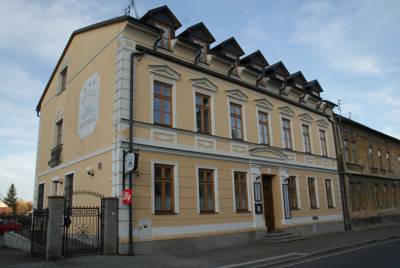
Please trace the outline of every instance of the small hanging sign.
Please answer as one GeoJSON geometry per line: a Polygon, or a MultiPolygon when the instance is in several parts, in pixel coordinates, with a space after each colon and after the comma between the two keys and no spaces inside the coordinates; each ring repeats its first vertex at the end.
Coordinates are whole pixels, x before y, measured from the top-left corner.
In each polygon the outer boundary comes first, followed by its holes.
{"type": "Polygon", "coordinates": [[[131,205],[132,203],[132,189],[123,189],[123,204],[127,205],[131,205]]]}

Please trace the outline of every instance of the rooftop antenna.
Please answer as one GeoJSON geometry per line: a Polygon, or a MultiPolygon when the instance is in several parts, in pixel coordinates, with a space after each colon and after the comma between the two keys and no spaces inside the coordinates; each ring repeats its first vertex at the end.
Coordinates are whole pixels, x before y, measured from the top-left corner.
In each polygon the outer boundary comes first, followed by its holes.
{"type": "Polygon", "coordinates": [[[348,114],[348,118],[351,119],[352,113],[353,112],[349,112],[348,114]]]}
{"type": "Polygon", "coordinates": [[[131,11],[133,7],[133,9],[135,14],[135,18],[138,19],[139,17],[137,9],[135,4],[135,0],[130,0],[130,4],[125,9],[125,15],[127,16],[131,16],[131,11]]]}

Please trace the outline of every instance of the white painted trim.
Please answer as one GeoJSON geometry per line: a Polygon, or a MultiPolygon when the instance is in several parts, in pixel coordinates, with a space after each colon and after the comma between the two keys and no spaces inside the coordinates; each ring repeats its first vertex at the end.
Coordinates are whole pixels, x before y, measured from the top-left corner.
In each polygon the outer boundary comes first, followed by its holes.
{"type": "Polygon", "coordinates": [[[52,172],[58,171],[58,170],[66,168],[70,166],[78,163],[92,158],[112,150],[114,148],[113,145],[112,145],[94,151],[88,154],[81,156],[77,158],[61,164],[56,167],[52,168],[38,174],[37,175],[36,177],[38,177],[46,175],[52,172]]]}
{"type": "Polygon", "coordinates": [[[331,214],[318,216],[318,220],[313,220],[313,218],[312,216],[304,217],[295,217],[291,219],[286,220],[286,223],[283,223],[288,225],[295,224],[308,224],[326,222],[340,221],[343,220],[343,216],[340,212],[339,214],[331,214]]]}
{"type": "Polygon", "coordinates": [[[235,184],[234,177],[234,173],[237,172],[241,172],[246,173],[246,182],[248,207],[248,211],[252,211],[252,185],[250,177],[250,170],[246,169],[232,169],[231,174],[232,180],[231,178],[232,184],[232,194],[233,208],[233,212],[237,213],[236,202],[235,184]]]}
{"type": "Polygon", "coordinates": [[[196,175],[196,191],[197,209],[197,213],[200,213],[200,204],[199,181],[199,169],[206,169],[213,170],[214,184],[214,201],[215,211],[216,213],[220,212],[219,201],[219,182],[218,171],[217,167],[213,166],[201,165],[195,167],[196,175]]]}
{"type": "Polygon", "coordinates": [[[246,114],[246,102],[240,101],[239,100],[228,96],[227,100],[228,112],[229,131],[229,138],[232,139],[232,130],[230,114],[230,103],[233,103],[241,106],[242,118],[242,127],[243,137],[243,141],[247,141],[247,133],[246,114]]]}
{"type": "Polygon", "coordinates": [[[73,175],[77,172],[74,170],[70,171],[68,171],[68,172],[64,174],[64,177],[71,175],[73,175]]]}
{"type": "Polygon", "coordinates": [[[59,195],[58,194],[59,187],[57,186],[61,183],[58,181],[60,181],[58,176],[54,177],[51,180],[50,195],[55,196],[59,195]],[[54,193],[54,186],[57,185],[56,191],[54,193]]]}
{"type": "Polygon", "coordinates": [[[309,132],[310,149],[310,153],[314,152],[313,151],[312,140],[313,142],[312,129],[312,124],[308,122],[300,120],[300,124],[301,136],[303,147],[303,152],[306,153],[306,148],[304,135],[304,125],[307,126],[308,126],[309,132]]]}
{"type": "Polygon", "coordinates": [[[150,87],[149,91],[150,97],[150,106],[149,104],[150,110],[150,114],[149,112],[150,118],[150,123],[154,124],[154,116],[153,112],[154,102],[154,82],[155,80],[168,84],[172,86],[172,111],[173,115],[171,119],[172,119],[172,125],[175,129],[177,126],[177,114],[176,109],[177,111],[176,94],[176,80],[159,75],[155,73],[150,73],[150,87]]]}
{"type": "Polygon", "coordinates": [[[293,126],[292,117],[286,116],[288,115],[280,114],[280,118],[281,134],[281,145],[284,150],[285,148],[284,140],[283,123],[283,119],[289,120],[290,128],[291,140],[292,148],[290,149],[295,150],[296,146],[295,147],[294,131],[293,126]]]}
{"type": "Polygon", "coordinates": [[[256,121],[257,129],[258,143],[261,144],[260,128],[259,119],[259,112],[262,112],[267,114],[269,138],[269,144],[270,146],[274,146],[273,140],[273,136],[272,125],[271,116],[272,110],[269,110],[262,107],[258,105],[256,105],[256,117],[257,123],[256,121]]]}
{"type": "Polygon", "coordinates": [[[215,128],[216,130],[215,123],[215,107],[214,103],[215,103],[214,99],[215,97],[215,92],[198,87],[194,85],[192,85],[193,99],[193,117],[194,121],[193,130],[195,132],[197,132],[196,103],[196,93],[199,93],[210,97],[210,101],[211,123],[211,135],[215,135],[215,128]]]}
{"type": "Polygon", "coordinates": [[[186,234],[212,233],[218,232],[231,231],[235,231],[243,229],[253,228],[253,221],[249,221],[247,222],[239,222],[233,223],[215,224],[193,225],[176,226],[168,227],[160,227],[152,228],[152,236],[166,236],[186,234]]]}
{"type": "Polygon", "coordinates": [[[151,160],[151,209],[151,213],[155,215],[155,204],[154,206],[155,201],[154,190],[155,190],[154,185],[154,165],[157,164],[173,165],[174,167],[174,212],[178,214],[179,212],[179,185],[178,162],[176,161],[156,160],[151,160]]]}

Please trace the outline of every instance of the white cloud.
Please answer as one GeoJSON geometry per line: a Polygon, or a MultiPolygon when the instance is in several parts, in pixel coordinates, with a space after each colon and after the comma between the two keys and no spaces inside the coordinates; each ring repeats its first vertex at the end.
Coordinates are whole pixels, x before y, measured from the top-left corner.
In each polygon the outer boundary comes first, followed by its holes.
{"type": "Polygon", "coordinates": [[[379,61],[377,56],[368,51],[367,47],[363,43],[358,41],[355,34],[356,29],[352,27],[350,18],[340,10],[334,6],[326,2],[308,2],[302,6],[302,12],[300,18],[296,23],[295,30],[290,39],[296,43],[303,44],[309,47],[311,52],[317,57],[324,59],[329,66],[336,69],[353,74],[370,75],[378,75],[382,74],[382,65],[379,61]]]}

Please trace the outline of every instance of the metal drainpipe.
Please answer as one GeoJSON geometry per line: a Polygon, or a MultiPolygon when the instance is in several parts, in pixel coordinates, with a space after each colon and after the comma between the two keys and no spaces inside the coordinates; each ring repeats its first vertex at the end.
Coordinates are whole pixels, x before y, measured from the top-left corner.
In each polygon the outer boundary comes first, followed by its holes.
{"type": "Polygon", "coordinates": [[[340,130],[340,126],[336,124],[336,120],[335,119],[331,120],[329,117],[329,121],[331,121],[333,130],[336,152],[339,169],[339,178],[341,194],[342,206],[342,210],[344,221],[344,226],[346,231],[351,230],[352,230],[352,226],[351,221],[349,215],[348,207],[348,203],[346,187],[346,183],[344,175],[345,171],[344,172],[345,165],[343,157],[342,148],[341,135],[340,130]]]}
{"type": "MultiPolygon", "coordinates": [[[[135,71],[134,66],[135,68],[135,56],[137,55],[141,55],[144,53],[133,52],[131,53],[130,64],[130,80],[129,113],[129,151],[131,154],[134,150],[133,135],[133,117],[134,85],[135,85],[134,81],[135,77],[134,75],[135,71]]],[[[133,216],[132,205],[131,203],[129,206],[129,255],[134,255],[133,232],[133,216]]],[[[133,171],[132,171],[130,172],[129,173],[129,189],[133,189],[133,171]]],[[[133,199],[133,193],[132,195],[132,199],[133,199]]]]}

